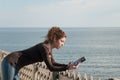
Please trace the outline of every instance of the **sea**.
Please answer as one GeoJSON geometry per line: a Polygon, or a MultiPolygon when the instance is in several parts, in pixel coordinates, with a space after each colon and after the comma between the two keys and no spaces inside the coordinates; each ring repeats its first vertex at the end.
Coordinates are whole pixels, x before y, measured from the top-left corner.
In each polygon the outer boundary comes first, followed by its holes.
{"type": "MultiPolygon", "coordinates": [[[[73,61],[79,58],[84,56],[86,59],[86,61],[80,64],[80,67],[72,71],[78,72],[82,75],[84,75],[85,72],[87,75],[91,75],[95,78],[107,79],[110,78],[120,78],[120,27],[78,27],[74,28],[70,27],[64,28],[66,27],[61,27],[65,32],[67,36],[67,39],[63,47],[59,49],[53,49],[53,55],[56,61],[56,62],[61,63],[67,64],[71,61],[73,61]]],[[[39,43],[44,41],[47,33],[50,28],[48,27],[44,28],[0,28],[0,49],[10,52],[26,49],[35,45],[39,43]]]]}

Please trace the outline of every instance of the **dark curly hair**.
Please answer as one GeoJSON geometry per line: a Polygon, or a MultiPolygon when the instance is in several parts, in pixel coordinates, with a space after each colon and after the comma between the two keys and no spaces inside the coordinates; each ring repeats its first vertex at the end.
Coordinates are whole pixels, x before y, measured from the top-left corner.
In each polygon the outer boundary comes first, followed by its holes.
{"type": "Polygon", "coordinates": [[[66,38],[67,37],[64,31],[57,26],[53,26],[48,32],[46,36],[46,40],[50,42],[51,43],[53,43],[54,38],[58,40],[64,37],[66,38]]]}

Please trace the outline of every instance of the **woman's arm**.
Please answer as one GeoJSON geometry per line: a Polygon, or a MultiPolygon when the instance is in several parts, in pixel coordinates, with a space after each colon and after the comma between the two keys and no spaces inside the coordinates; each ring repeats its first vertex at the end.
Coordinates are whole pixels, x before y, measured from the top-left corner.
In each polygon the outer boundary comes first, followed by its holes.
{"type": "Polygon", "coordinates": [[[68,69],[68,65],[64,65],[55,63],[53,63],[51,57],[53,56],[50,56],[49,51],[45,48],[43,47],[41,51],[42,53],[41,54],[43,59],[47,66],[50,71],[66,71],[68,69]],[[57,66],[60,65],[62,66],[57,66]]]}
{"type": "Polygon", "coordinates": [[[69,64],[64,64],[55,62],[54,58],[52,54],[50,54],[51,56],[51,60],[54,66],[67,66],[69,64]]]}

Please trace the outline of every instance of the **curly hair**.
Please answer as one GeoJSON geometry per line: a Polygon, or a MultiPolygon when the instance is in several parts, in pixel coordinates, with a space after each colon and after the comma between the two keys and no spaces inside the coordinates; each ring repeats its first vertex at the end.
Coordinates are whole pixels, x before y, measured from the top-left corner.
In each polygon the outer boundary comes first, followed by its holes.
{"type": "Polygon", "coordinates": [[[51,43],[53,43],[54,39],[57,39],[58,40],[64,37],[66,38],[67,37],[65,32],[57,26],[53,26],[48,32],[46,36],[46,40],[50,42],[51,43]]]}

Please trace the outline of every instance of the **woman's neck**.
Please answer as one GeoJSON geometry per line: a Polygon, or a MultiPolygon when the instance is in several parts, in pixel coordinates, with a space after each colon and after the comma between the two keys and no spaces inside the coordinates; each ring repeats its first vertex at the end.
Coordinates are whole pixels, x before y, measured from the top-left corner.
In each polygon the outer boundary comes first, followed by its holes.
{"type": "Polygon", "coordinates": [[[43,41],[49,46],[51,50],[55,48],[53,44],[54,43],[52,43],[48,40],[43,41]]]}

